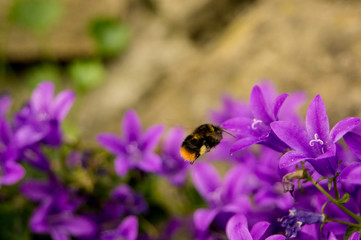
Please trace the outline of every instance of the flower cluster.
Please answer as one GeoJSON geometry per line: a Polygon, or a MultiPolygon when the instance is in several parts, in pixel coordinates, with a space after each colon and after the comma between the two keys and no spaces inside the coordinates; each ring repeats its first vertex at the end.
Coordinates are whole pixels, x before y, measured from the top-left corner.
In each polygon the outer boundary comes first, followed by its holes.
{"type": "MultiPolygon", "coordinates": [[[[360,239],[361,223],[361,119],[354,117],[342,119],[331,128],[324,103],[320,95],[313,98],[307,110],[305,122],[297,110],[307,100],[304,93],[279,94],[270,82],[262,82],[252,88],[249,101],[240,101],[228,96],[224,96],[222,109],[210,111],[211,121],[230,134],[223,134],[223,140],[209,153],[204,155],[191,166],[179,154],[186,132],[180,127],[171,128],[165,135],[165,126],[159,124],[145,128],[136,112],[132,109],[124,113],[120,134],[110,133],[99,133],[96,138],[98,148],[85,148],[80,141],[69,140],[62,128],[62,124],[76,97],[72,91],[66,90],[55,95],[53,83],[43,81],[33,92],[29,101],[19,111],[11,111],[12,100],[9,95],[0,95],[0,201],[28,213],[24,227],[20,223],[23,216],[13,215],[17,230],[23,233],[25,239],[37,239],[46,235],[54,240],[87,239],[94,240],[137,239],[152,240],[175,239],[219,240],[246,240],[323,239],[327,240],[360,239]]],[[[0,226],[0,239],[7,239],[11,230],[0,226]]]]}

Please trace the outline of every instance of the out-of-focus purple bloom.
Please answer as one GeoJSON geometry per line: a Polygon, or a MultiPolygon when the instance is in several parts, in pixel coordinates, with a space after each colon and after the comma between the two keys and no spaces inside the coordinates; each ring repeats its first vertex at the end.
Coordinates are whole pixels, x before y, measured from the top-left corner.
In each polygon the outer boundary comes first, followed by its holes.
{"type": "MultiPolygon", "coordinates": [[[[266,232],[270,225],[270,223],[263,221],[259,222],[254,225],[253,226],[251,230],[249,232],[247,218],[242,214],[235,214],[227,223],[226,230],[227,236],[229,240],[257,240],[264,239],[264,236],[266,232]]],[[[267,236],[266,240],[282,240],[286,239],[286,237],[282,235],[273,235],[268,237],[267,236]]]]}
{"type": "Polygon", "coordinates": [[[22,110],[18,112],[15,118],[15,125],[17,129],[26,128],[29,130],[25,132],[23,138],[37,136],[39,142],[52,146],[59,146],[62,141],[61,123],[66,116],[72,105],[75,98],[75,96],[73,92],[69,90],[61,91],[58,95],[54,96],[54,85],[50,82],[41,82],[33,92],[30,101],[22,110]]]}
{"type": "Polygon", "coordinates": [[[109,199],[106,203],[102,211],[101,216],[101,221],[112,221],[117,220],[125,215],[129,215],[133,214],[137,215],[145,212],[148,207],[146,202],[143,197],[139,194],[135,192],[127,185],[123,184],[124,185],[120,185],[113,190],[109,199]]]}
{"type": "Polygon", "coordinates": [[[34,180],[30,180],[24,183],[21,187],[22,193],[28,198],[33,201],[39,202],[40,204],[33,214],[30,220],[30,228],[34,233],[41,234],[50,234],[53,240],[70,240],[71,236],[78,237],[82,237],[93,236],[97,230],[95,224],[88,218],[75,213],[81,202],[79,199],[70,196],[70,193],[63,187],[60,184],[57,180],[53,179],[48,182],[43,182],[34,180]]]}
{"type": "Polygon", "coordinates": [[[281,168],[290,166],[306,160],[311,163],[315,170],[322,175],[327,177],[331,177],[335,175],[337,170],[338,160],[336,156],[336,142],[340,140],[346,133],[350,131],[360,123],[360,119],[356,118],[347,118],[337,123],[330,131],[328,118],[325,105],[321,97],[318,94],[311,103],[308,109],[306,117],[306,130],[294,123],[286,121],[279,121],[271,124],[272,129],[280,139],[290,146],[292,150],[283,155],[280,160],[280,166],[281,168]]]}
{"type": "Polygon", "coordinates": [[[198,163],[194,168],[192,172],[192,179],[198,191],[207,202],[210,208],[208,209],[198,209],[194,214],[194,223],[198,237],[200,237],[208,234],[208,229],[213,221],[214,223],[224,230],[225,224],[233,214],[245,212],[250,208],[250,202],[248,196],[241,193],[248,192],[250,188],[254,188],[247,172],[242,166],[238,166],[231,169],[225,176],[222,182],[216,169],[209,164],[205,163],[198,163]]]}
{"type": "Polygon", "coordinates": [[[324,220],[324,216],[320,214],[306,211],[299,209],[294,208],[289,210],[289,215],[284,217],[279,220],[281,222],[281,226],[286,228],[286,237],[289,238],[293,238],[297,236],[297,234],[301,229],[301,227],[307,224],[308,225],[319,223],[322,223],[324,220]]]}
{"type": "Polygon", "coordinates": [[[180,128],[174,128],[170,130],[163,143],[163,149],[161,157],[162,161],[162,164],[160,173],[166,177],[171,183],[177,186],[182,185],[186,179],[187,173],[187,168],[190,165],[179,155],[181,145],[184,138],[184,131],[180,128]]]}
{"type": "Polygon", "coordinates": [[[223,122],[232,118],[239,117],[251,117],[252,115],[247,103],[246,102],[238,101],[232,98],[231,96],[225,95],[222,99],[222,105],[223,103],[222,109],[218,110],[212,110],[210,113],[210,117],[212,121],[214,123],[219,125],[223,123],[223,122]]]}
{"type": "Polygon", "coordinates": [[[112,133],[102,133],[97,136],[97,141],[105,148],[116,156],[115,163],[115,170],[118,175],[123,176],[127,173],[129,169],[139,169],[146,172],[159,172],[161,168],[161,160],[159,156],[153,152],[159,141],[164,129],[164,125],[155,125],[149,128],[143,133],[141,131],[141,123],[138,116],[134,110],[129,110],[124,116],[122,125],[124,138],[112,133]]]}
{"type": "Polygon", "coordinates": [[[103,232],[101,236],[101,240],[116,240],[121,239],[132,240],[136,240],[138,236],[138,219],[134,216],[127,216],[116,229],[103,232]]]}
{"type": "Polygon", "coordinates": [[[266,145],[278,151],[283,152],[289,147],[275,135],[271,129],[270,124],[275,121],[279,120],[278,114],[288,95],[289,94],[282,94],[274,98],[274,94],[266,84],[263,88],[257,85],[253,87],[250,98],[250,110],[253,116],[249,117],[238,117],[225,121],[222,126],[237,136],[238,140],[233,145],[231,149],[231,153],[245,148],[257,143],[266,145]]]}
{"type": "Polygon", "coordinates": [[[350,150],[351,151],[360,159],[361,159],[361,124],[360,124],[349,132],[344,135],[344,139],[346,144],[350,150]]]}

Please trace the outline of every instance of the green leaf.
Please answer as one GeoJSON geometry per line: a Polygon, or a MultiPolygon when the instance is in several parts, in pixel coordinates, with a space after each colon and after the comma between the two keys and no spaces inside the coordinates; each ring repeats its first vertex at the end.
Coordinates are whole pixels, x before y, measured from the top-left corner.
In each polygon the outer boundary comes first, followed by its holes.
{"type": "Polygon", "coordinates": [[[96,87],[104,80],[106,73],[105,69],[103,65],[100,61],[94,60],[79,60],[72,62],[68,67],[68,72],[69,76],[75,85],[75,86],[81,90],[86,90],[91,89],[96,87]]]}
{"type": "Polygon", "coordinates": [[[345,193],[341,199],[338,201],[343,204],[343,203],[347,203],[350,199],[350,197],[349,193],[345,193]]]}
{"type": "Polygon", "coordinates": [[[91,22],[90,29],[91,36],[93,37],[97,45],[98,50],[101,55],[105,57],[110,57],[116,55],[122,51],[129,45],[130,39],[130,31],[127,25],[123,24],[119,20],[115,19],[103,18],[99,18],[91,22]]]}
{"type": "Polygon", "coordinates": [[[43,33],[51,29],[57,23],[62,19],[63,13],[63,5],[62,1],[52,0],[16,0],[10,8],[9,10],[8,17],[9,20],[16,25],[30,31],[38,33],[43,33]]]}

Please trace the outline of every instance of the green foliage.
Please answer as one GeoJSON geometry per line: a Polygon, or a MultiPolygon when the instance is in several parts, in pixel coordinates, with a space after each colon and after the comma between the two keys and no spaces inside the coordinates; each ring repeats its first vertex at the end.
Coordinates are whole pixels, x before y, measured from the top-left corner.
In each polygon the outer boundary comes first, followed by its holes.
{"type": "Polygon", "coordinates": [[[55,24],[59,22],[63,14],[63,5],[61,1],[55,0],[16,0],[13,4],[9,10],[8,17],[11,23],[13,23],[25,29],[39,34],[47,31],[51,29],[55,24]]]}
{"type": "Polygon", "coordinates": [[[91,89],[96,87],[104,80],[106,73],[104,66],[100,61],[96,60],[79,60],[72,62],[68,67],[68,73],[70,78],[73,82],[76,87],[81,90],[86,90],[91,89]]]}
{"type": "Polygon", "coordinates": [[[49,81],[53,82],[58,87],[61,80],[61,70],[57,64],[48,63],[44,63],[35,66],[29,69],[26,74],[25,78],[28,85],[30,89],[34,89],[40,82],[45,81],[49,81]]]}
{"type": "Polygon", "coordinates": [[[130,38],[130,31],[128,27],[124,24],[115,19],[100,18],[91,22],[90,29],[91,36],[93,37],[96,42],[98,48],[99,54],[105,57],[109,57],[114,56],[124,50],[128,46],[130,38]]]}

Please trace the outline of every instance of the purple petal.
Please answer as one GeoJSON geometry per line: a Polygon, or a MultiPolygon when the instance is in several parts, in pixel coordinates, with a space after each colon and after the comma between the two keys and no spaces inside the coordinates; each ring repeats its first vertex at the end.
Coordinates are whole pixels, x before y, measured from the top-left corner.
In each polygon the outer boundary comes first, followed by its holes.
{"type": "Polygon", "coordinates": [[[208,194],[211,193],[217,189],[221,184],[220,176],[219,175],[216,169],[211,165],[207,163],[199,163],[194,166],[194,167],[191,173],[192,179],[195,186],[201,195],[205,198],[207,198],[208,194]]]}
{"type": "Polygon", "coordinates": [[[308,136],[307,132],[299,126],[291,122],[285,121],[279,121],[271,123],[271,127],[274,132],[277,136],[279,138],[285,143],[293,149],[303,153],[307,154],[311,151],[310,148],[308,136]]]}
{"type": "Polygon", "coordinates": [[[237,136],[258,136],[255,131],[251,127],[253,123],[253,120],[249,118],[239,117],[235,118],[233,118],[224,122],[221,126],[226,129],[230,131],[233,134],[237,136]]]}
{"type": "Polygon", "coordinates": [[[250,108],[253,114],[255,119],[260,120],[261,120],[266,124],[267,124],[273,121],[273,120],[268,111],[268,107],[266,102],[265,101],[262,91],[259,86],[255,86],[252,90],[250,98],[250,108]]]}
{"type": "Polygon", "coordinates": [[[296,164],[307,159],[308,159],[304,154],[297,151],[290,151],[286,153],[280,158],[279,165],[280,168],[284,168],[295,165],[296,164]]]}
{"type": "Polygon", "coordinates": [[[226,231],[228,239],[233,240],[252,240],[252,237],[248,229],[246,217],[242,214],[238,214],[234,216],[227,222],[226,229],[226,231]]]}
{"type": "Polygon", "coordinates": [[[130,110],[126,112],[123,118],[122,128],[125,139],[129,142],[137,141],[139,139],[141,131],[141,123],[139,118],[137,114],[134,110],[130,110]]]}
{"type": "Polygon", "coordinates": [[[201,232],[205,232],[207,230],[217,214],[218,214],[219,210],[217,209],[210,209],[212,210],[206,209],[199,209],[194,213],[193,218],[194,224],[197,230],[201,232]]]}
{"type": "Polygon", "coordinates": [[[15,143],[18,148],[23,148],[23,147],[31,145],[39,141],[45,136],[46,132],[42,131],[37,131],[32,127],[28,125],[24,125],[17,130],[14,135],[14,139],[15,143]]]}
{"type": "Polygon", "coordinates": [[[41,82],[33,92],[30,101],[32,109],[36,112],[45,111],[43,110],[49,111],[48,106],[50,106],[52,102],[54,93],[54,86],[52,82],[41,82]]]}
{"type": "Polygon", "coordinates": [[[273,235],[265,239],[266,240],[284,240],[287,238],[283,235],[277,234],[278,235],[273,235]]]}
{"type": "Polygon", "coordinates": [[[58,224],[58,226],[62,227],[62,228],[67,230],[70,234],[76,237],[81,237],[90,236],[94,235],[96,231],[96,227],[94,223],[88,219],[84,217],[76,216],[71,216],[73,217],[69,218],[58,224]]]}
{"type": "Polygon", "coordinates": [[[361,173],[361,163],[354,163],[345,168],[340,175],[340,180],[341,180],[346,183],[352,184],[361,185],[361,177],[360,179],[361,173]]]}
{"type": "Polygon", "coordinates": [[[143,156],[143,159],[139,162],[137,164],[138,168],[146,172],[159,172],[161,168],[161,164],[162,164],[160,157],[156,154],[152,152],[149,152],[143,156]]]}
{"type": "Polygon", "coordinates": [[[354,153],[357,157],[361,159],[361,135],[353,132],[350,132],[345,135],[344,134],[344,139],[346,144],[352,153],[354,153]]]}
{"type": "Polygon", "coordinates": [[[246,137],[236,141],[232,146],[230,149],[230,153],[235,153],[233,152],[239,151],[253,145],[258,143],[262,141],[258,138],[254,137],[246,137]]]}
{"type": "Polygon", "coordinates": [[[115,163],[115,171],[119,176],[123,176],[126,175],[130,167],[130,166],[126,158],[122,155],[118,155],[115,160],[114,165],[115,163]]]}
{"type": "Polygon", "coordinates": [[[289,95],[289,96],[282,106],[278,114],[278,118],[282,120],[286,120],[295,122],[299,122],[301,120],[297,113],[297,110],[305,103],[306,99],[306,94],[303,92],[296,92],[289,95]]]}
{"type": "Polygon", "coordinates": [[[265,101],[270,103],[276,98],[278,93],[276,87],[268,80],[262,80],[259,84],[259,86],[262,91],[265,101]]]}
{"type": "Polygon", "coordinates": [[[328,142],[330,129],[329,126],[329,122],[327,114],[325,105],[320,95],[317,95],[312,101],[308,109],[306,116],[306,126],[308,134],[312,137],[316,134],[318,134],[319,138],[325,142],[328,142]]]}
{"type": "Polygon", "coordinates": [[[360,238],[360,232],[354,232],[349,238],[348,240],[359,240],[360,238]]]}
{"type": "Polygon", "coordinates": [[[101,145],[113,154],[126,153],[126,148],[125,150],[124,144],[122,140],[118,135],[111,133],[102,133],[97,136],[97,140],[100,145],[101,145]]]}
{"type": "Polygon", "coordinates": [[[47,196],[49,195],[50,191],[48,183],[46,182],[35,180],[28,180],[22,184],[21,187],[21,192],[29,199],[33,201],[38,201],[43,199],[47,196]]]}
{"type": "Polygon", "coordinates": [[[69,90],[66,90],[59,93],[54,100],[54,102],[52,108],[52,114],[58,121],[63,122],[61,121],[65,118],[71,107],[72,106],[75,99],[75,93],[69,90]]]}
{"type": "Polygon", "coordinates": [[[333,232],[330,232],[328,237],[327,240],[338,240],[336,236],[335,236],[333,232]]]}
{"type": "Polygon", "coordinates": [[[349,117],[349,118],[344,119],[339,122],[331,129],[330,136],[330,140],[334,143],[335,143],[342,138],[345,134],[353,129],[358,125],[360,124],[361,120],[361,119],[353,117],[349,117]]]}
{"type": "Polygon", "coordinates": [[[175,151],[179,156],[179,151],[183,140],[185,136],[184,131],[182,128],[174,128],[170,130],[169,131],[163,143],[163,151],[167,153],[168,154],[170,154],[175,151]]]}
{"type": "Polygon", "coordinates": [[[261,239],[261,238],[265,233],[270,225],[270,223],[265,221],[261,221],[261,222],[256,223],[252,228],[250,232],[251,236],[252,236],[253,240],[257,240],[261,239]]]}
{"type": "Polygon", "coordinates": [[[44,199],[40,206],[36,209],[34,211],[32,216],[30,220],[30,228],[33,232],[38,233],[45,233],[49,232],[50,228],[46,220],[47,216],[49,213],[51,206],[51,202],[50,198],[45,198],[47,199],[44,199]]]}
{"type": "Polygon", "coordinates": [[[278,119],[278,113],[283,104],[288,96],[288,94],[284,93],[286,94],[282,94],[278,96],[275,100],[274,104],[273,113],[274,119],[278,119]]]}
{"type": "Polygon", "coordinates": [[[308,161],[319,174],[326,177],[331,177],[335,176],[337,168],[337,158],[335,157],[333,158],[314,159],[309,159],[308,161]]]}
{"type": "Polygon", "coordinates": [[[158,143],[163,133],[165,128],[164,125],[159,124],[151,127],[145,131],[140,140],[140,149],[143,151],[150,151],[154,150],[158,143]]]}
{"type": "Polygon", "coordinates": [[[20,164],[13,162],[7,162],[6,164],[5,162],[4,171],[6,173],[2,173],[5,174],[1,176],[1,182],[5,185],[11,185],[17,182],[24,177],[25,173],[25,169],[20,164]]]}
{"type": "Polygon", "coordinates": [[[55,228],[51,229],[51,230],[50,234],[53,240],[71,240],[70,238],[64,229],[58,228],[55,228]]]}
{"type": "Polygon", "coordinates": [[[129,240],[136,240],[138,236],[138,219],[134,216],[127,216],[119,226],[117,230],[117,237],[123,238],[129,240]]]}

